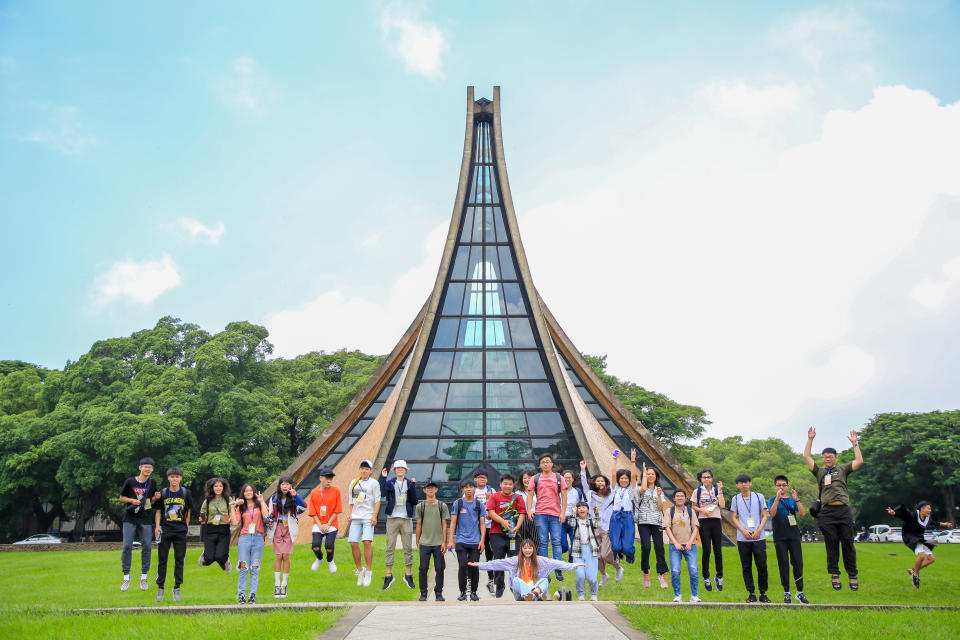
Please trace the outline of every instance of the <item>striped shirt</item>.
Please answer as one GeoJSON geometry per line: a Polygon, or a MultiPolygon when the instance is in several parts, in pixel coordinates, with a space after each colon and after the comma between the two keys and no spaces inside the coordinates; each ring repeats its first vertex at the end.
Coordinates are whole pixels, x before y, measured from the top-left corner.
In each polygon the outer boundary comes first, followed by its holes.
{"type": "Polygon", "coordinates": [[[635,494],[635,503],[634,514],[637,524],[642,524],[659,526],[663,526],[663,518],[661,510],[665,503],[664,497],[660,494],[659,498],[655,487],[645,491],[637,490],[635,494]]]}

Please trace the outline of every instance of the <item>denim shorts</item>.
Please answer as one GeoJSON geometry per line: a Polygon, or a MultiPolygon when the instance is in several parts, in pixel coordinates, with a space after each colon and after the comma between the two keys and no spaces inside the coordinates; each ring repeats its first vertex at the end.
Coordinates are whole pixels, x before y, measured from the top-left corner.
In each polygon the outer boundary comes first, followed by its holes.
{"type": "Polygon", "coordinates": [[[353,543],[359,543],[361,540],[366,541],[372,541],[374,534],[374,528],[369,520],[351,520],[348,535],[348,542],[353,543]]]}

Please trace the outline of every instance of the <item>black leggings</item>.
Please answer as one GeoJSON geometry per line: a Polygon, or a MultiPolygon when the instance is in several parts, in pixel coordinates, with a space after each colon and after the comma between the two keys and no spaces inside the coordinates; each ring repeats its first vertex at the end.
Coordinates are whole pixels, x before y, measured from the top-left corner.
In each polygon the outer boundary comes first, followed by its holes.
{"type": "Polygon", "coordinates": [[[792,591],[790,584],[790,570],[792,565],[796,589],[799,593],[803,591],[803,566],[801,542],[798,538],[793,540],[779,540],[774,542],[780,577],[784,592],[792,591]]]}
{"type": "Polygon", "coordinates": [[[215,562],[219,564],[221,568],[226,569],[229,559],[230,529],[230,525],[202,525],[201,534],[204,543],[203,562],[203,566],[207,566],[215,562]]]}
{"type": "Polygon", "coordinates": [[[323,560],[323,556],[321,550],[321,544],[326,547],[326,558],[327,562],[332,561],[334,556],[334,546],[337,535],[337,530],[331,530],[326,533],[312,532],[312,549],[318,560],[323,560]]]}
{"type": "Polygon", "coordinates": [[[722,544],[723,535],[722,530],[722,520],[719,518],[707,518],[705,517],[699,520],[700,528],[700,535],[703,551],[703,555],[700,570],[702,575],[705,579],[710,577],[710,569],[709,565],[712,551],[714,556],[716,569],[715,573],[716,577],[723,578],[723,567],[722,544]]]}
{"type": "Polygon", "coordinates": [[[650,565],[649,558],[652,540],[656,558],[656,570],[659,575],[667,574],[668,570],[668,566],[665,558],[663,542],[663,533],[660,525],[641,524],[637,524],[641,543],[641,569],[644,574],[650,573],[650,565]]]}
{"type": "Polygon", "coordinates": [[[458,574],[458,580],[461,593],[465,593],[467,589],[468,577],[471,585],[470,592],[476,592],[479,584],[479,568],[475,566],[469,566],[468,562],[479,562],[480,552],[479,545],[470,545],[456,542],[455,547],[459,567],[458,574]]]}

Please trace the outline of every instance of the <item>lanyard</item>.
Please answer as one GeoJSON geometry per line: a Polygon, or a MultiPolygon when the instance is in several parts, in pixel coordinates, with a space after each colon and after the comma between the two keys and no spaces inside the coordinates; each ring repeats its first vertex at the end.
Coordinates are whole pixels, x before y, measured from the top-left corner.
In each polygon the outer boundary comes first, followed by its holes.
{"type": "Polygon", "coordinates": [[[223,498],[221,497],[215,501],[213,505],[215,510],[219,512],[221,509],[221,505],[223,502],[223,498]]]}
{"type": "Polygon", "coordinates": [[[148,486],[150,481],[149,477],[145,482],[141,483],[135,478],[135,483],[136,481],[139,487],[143,492],[143,495],[146,495],[148,486]]]}
{"type": "Polygon", "coordinates": [[[180,487],[175,494],[170,492],[168,487],[167,494],[168,492],[168,499],[179,498],[181,497],[181,492],[184,488],[180,487]]]}
{"type": "MultiPolygon", "coordinates": [[[[747,507],[746,512],[748,517],[752,517],[752,504],[753,498],[755,494],[751,490],[750,495],[750,499],[749,504],[744,500],[742,494],[739,495],[742,504],[747,507]]],[[[758,517],[760,515],[758,512],[758,517]]]]}

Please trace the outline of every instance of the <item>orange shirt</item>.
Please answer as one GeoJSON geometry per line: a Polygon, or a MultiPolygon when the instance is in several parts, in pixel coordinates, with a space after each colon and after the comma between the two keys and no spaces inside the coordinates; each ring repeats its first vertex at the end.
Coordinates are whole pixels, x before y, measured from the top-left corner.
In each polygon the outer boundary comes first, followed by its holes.
{"type": "Polygon", "coordinates": [[[308,501],[308,516],[316,516],[321,524],[328,524],[339,530],[339,519],[335,514],[342,512],[342,504],[340,490],[335,486],[331,485],[329,489],[323,490],[319,485],[311,491],[308,501]]]}
{"type": "Polygon", "coordinates": [[[521,580],[525,583],[530,585],[534,584],[533,575],[533,565],[529,562],[521,562],[520,565],[518,574],[521,580]]]}

